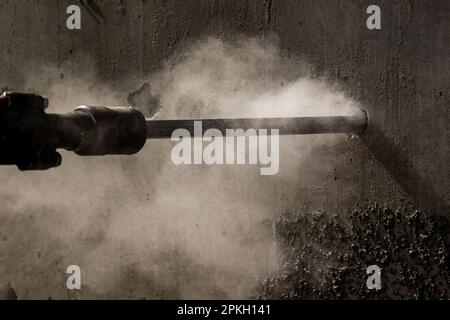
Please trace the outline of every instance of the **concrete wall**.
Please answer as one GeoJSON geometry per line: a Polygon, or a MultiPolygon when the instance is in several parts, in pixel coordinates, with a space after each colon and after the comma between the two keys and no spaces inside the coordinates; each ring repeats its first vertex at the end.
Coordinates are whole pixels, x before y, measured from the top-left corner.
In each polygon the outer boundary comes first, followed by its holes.
{"type": "MultiPolygon", "coordinates": [[[[391,203],[395,206],[410,203],[420,208],[437,212],[447,212],[450,204],[449,102],[450,64],[450,2],[443,0],[376,0],[258,0],[250,1],[236,0],[160,1],[152,0],[96,1],[101,9],[101,15],[97,15],[97,21],[83,9],[82,30],[75,32],[66,29],[66,8],[72,1],[21,1],[5,0],[0,2],[0,86],[23,90],[32,89],[23,66],[32,61],[52,62],[57,65],[69,61],[84,66],[87,54],[103,80],[109,83],[121,95],[125,96],[133,88],[121,85],[122,78],[135,78],[137,83],[153,72],[159,70],[166,59],[175,51],[201,36],[210,34],[229,35],[240,33],[251,35],[278,35],[284,55],[301,57],[312,64],[318,73],[338,82],[346,92],[362,102],[370,117],[369,129],[361,140],[342,139],[332,146],[321,146],[314,152],[328,158],[327,164],[332,170],[325,172],[310,172],[311,175],[324,174],[328,182],[318,189],[313,182],[303,185],[299,179],[298,195],[294,184],[287,195],[280,195],[280,199],[287,198],[290,203],[312,202],[314,209],[348,208],[358,203],[367,202],[391,203]],[[366,6],[375,3],[382,7],[382,31],[369,31],[366,27],[366,6]],[[307,188],[308,199],[301,197],[307,188]]],[[[43,73],[41,81],[48,81],[43,73]]]]}
{"type": "Polygon", "coordinates": [[[445,1],[376,1],[383,11],[382,31],[372,32],[364,27],[364,8],[375,1],[274,1],[273,25],[283,39],[283,45],[293,51],[305,54],[316,64],[344,83],[348,89],[363,101],[370,115],[370,127],[363,139],[364,147],[371,152],[361,160],[361,167],[356,184],[360,197],[381,201],[385,199],[399,200],[404,195],[399,189],[404,190],[417,206],[434,210],[448,209],[449,201],[448,191],[450,182],[448,169],[449,157],[448,90],[449,74],[446,70],[450,61],[445,39],[449,37],[448,15],[449,3],[445,1]]]}
{"type": "MultiPolygon", "coordinates": [[[[163,60],[190,40],[206,34],[230,34],[234,33],[261,34],[273,31],[280,37],[282,47],[290,54],[303,57],[324,73],[343,84],[347,91],[364,103],[370,115],[370,127],[361,144],[354,143],[344,146],[353,148],[353,172],[341,172],[347,178],[341,183],[354,185],[347,200],[395,201],[409,199],[422,208],[441,210],[449,205],[449,129],[448,112],[450,71],[448,50],[450,3],[443,0],[405,1],[376,1],[382,9],[382,31],[370,31],[365,27],[366,7],[374,1],[291,0],[231,1],[122,1],[125,10],[120,10],[120,1],[97,1],[106,20],[95,21],[84,9],[81,32],[70,32],[65,27],[65,9],[71,1],[1,1],[0,6],[2,34],[0,41],[1,52],[0,85],[19,89],[27,75],[18,73],[18,65],[31,58],[59,62],[82,59],[84,53],[89,53],[105,79],[113,82],[129,75],[143,78],[160,67],[163,60]]],[[[326,150],[332,153],[340,152],[338,145],[335,150],[326,150]]],[[[339,193],[340,185],[333,189],[339,193]]]]}

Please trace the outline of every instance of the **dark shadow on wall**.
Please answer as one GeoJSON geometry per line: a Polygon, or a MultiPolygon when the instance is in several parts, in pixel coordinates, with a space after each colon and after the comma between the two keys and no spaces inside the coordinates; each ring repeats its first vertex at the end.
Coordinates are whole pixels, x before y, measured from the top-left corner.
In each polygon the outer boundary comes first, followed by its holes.
{"type": "Polygon", "coordinates": [[[445,215],[450,213],[449,207],[439,195],[421,170],[415,166],[411,160],[401,152],[401,147],[390,138],[381,130],[375,126],[369,126],[368,130],[362,135],[361,139],[368,148],[372,155],[380,162],[393,178],[410,197],[416,208],[425,211],[439,215],[445,215]]]}

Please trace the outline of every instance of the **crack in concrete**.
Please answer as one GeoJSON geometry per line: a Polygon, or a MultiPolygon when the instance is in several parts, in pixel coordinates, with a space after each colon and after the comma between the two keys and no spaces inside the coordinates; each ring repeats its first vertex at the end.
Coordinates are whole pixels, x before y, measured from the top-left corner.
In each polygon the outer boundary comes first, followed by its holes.
{"type": "Polygon", "coordinates": [[[270,27],[272,25],[273,13],[272,11],[273,7],[273,0],[267,0],[265,1],[266,11],[266,24],[270,27]]]}

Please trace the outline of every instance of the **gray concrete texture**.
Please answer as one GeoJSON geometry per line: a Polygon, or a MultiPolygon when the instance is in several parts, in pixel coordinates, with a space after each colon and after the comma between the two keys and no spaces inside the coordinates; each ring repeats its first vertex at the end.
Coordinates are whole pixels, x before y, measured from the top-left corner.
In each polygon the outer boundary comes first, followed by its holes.
{"type": "Polygon", "coordinates": [[[20,67],[33,59],[59,64],[69,61],[83,65],[85,54],[90,56],[103,81],[107,82],[124,96],[133,88],[120,88],[122,78],[135,78],[137,83],[162,68],[165,60],[191,42],[205,35],[231,36],[235,34],[254,36],[278,37],[284,55],[303,59],[315,67],[316,73],[338,83],[350,95],[360,102],[368,112],[370,120],[368,130],[361,139],[343,139],[331,146],[321,146],[316,152],[330,155],[326,165],[334,169],[326,177],[323,187],[313,182],[299,186],[298,194],[294,191],[279,197],[289,203],[297,203],[317,209],[332,210],[350,208],[355,204],[377,202],[397,206],[412,204],[419,209],[447,214],[450,203],[449,137],[450,63],[449,47],[450,31],[450,2],[445,0],[380,0],[376,1],[356,0],[209,0],[187,1],[175,0],[159,1],[153,0],[95,1],[102,10],[95,18],[83,11],[82,30],[74,32],[66,29],[66,8],[72,1],[61,0],[49,1],[19,1],[5,0],[0,2],[0,24],[2,32],[0,39],[0,85],[18,90],[29,90],[26,71],[20,67]],[[366,7],[376,3],[382,8],[382,30],[372,31],[366,28],[366,7]],[[308,192],[307,199],[298,195],[308,192]]]}
{"type": "Polygon", "coordinates": [[[19,89],[26,75],[17,73],[18,65],[33,57],[58,62],[69,60],[78,52],[88,52],[93,56],[102,76],[109,80],[115,80],[130,74],[144,77],[161,66],[162,61],[183,43],[206,34],[244,33],[254,35],[273,31],[281,38],[281,45],[289,54],[301,56],[345,85],[347,91],[362,101],[370,116],[370,127],[364,138],[364,144],[355,146],[353,151],[361,155],[357,167],[347,179],[354,187],[355,198],[381,201],[397,201],[405,196],[424,208],[441,209],[449,206],[449,128],[448,113],[449,91],[449,61],[447,41],[450,35],[449,20],[449,3],[445,1],[377,1],[382,9],[382,31],[369,31],[365,25],[366,17],[365,10],[371,1],[267,1],[122,1],[127,12],[119,10],[120,1],[104,1],[98,2],[107,21],[98,23],[87,14],[83,14],[83,29],[79,32],[68,31],[65,27],[65,11],[71,1],[2,1],[0,7],[3,35],[0,40],[2,51],[0,71],[1,85],[19,89]]]}

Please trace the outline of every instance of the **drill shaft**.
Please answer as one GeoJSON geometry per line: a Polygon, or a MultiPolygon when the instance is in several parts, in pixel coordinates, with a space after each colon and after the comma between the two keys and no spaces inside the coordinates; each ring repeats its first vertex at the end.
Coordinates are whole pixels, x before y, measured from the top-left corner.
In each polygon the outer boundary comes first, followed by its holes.
{"type": "Polygon", "coordinates": [[[255,131],[248,131],[249,135],[255,132],[261,135],[260,129],[267,129],[269,134],[271,129],[278,129],[280,135],[295,135],[318,134],[341,133],[353,133],[358,134],[363,133],[367,126],[367,116],[362,110],[359,115],[347,116],[319,117],[268,118],[251,118],[229,119],[215,119],[197,120],[193,119],[187,120],[146,120],[147,126],[147,139],[170,139],[173,132],[178,129],[185,129],[193,136],[196,134],[195,129],[195,122],[201,122],[202,134],[211,129],[215,129],[221,132],[225,137],[227,129],[241,129],[245,131],[249,129],[255,129],[255,131]]]}

